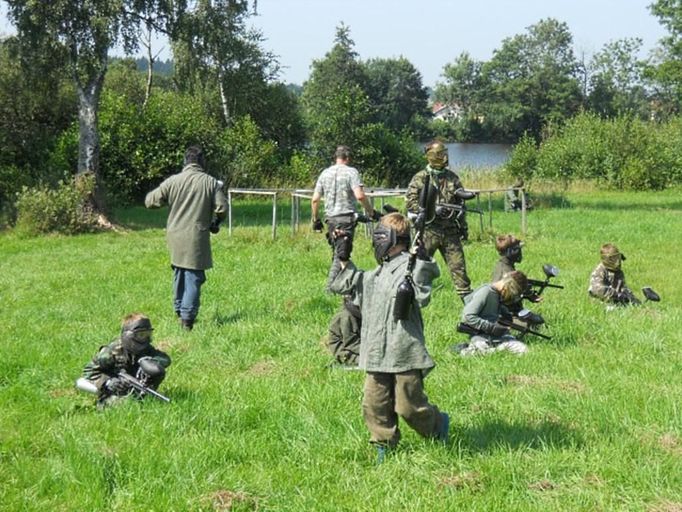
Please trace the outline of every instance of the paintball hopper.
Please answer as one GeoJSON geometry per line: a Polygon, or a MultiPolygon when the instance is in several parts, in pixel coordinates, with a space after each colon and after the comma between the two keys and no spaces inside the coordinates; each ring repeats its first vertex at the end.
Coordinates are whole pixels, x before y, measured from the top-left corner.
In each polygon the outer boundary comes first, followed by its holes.
{"type": "Polygon", "coordinates": [[[544,319],[541,315],[524,308],[519,311],[517,315],[519,319],[530,324],[536,325],[540,325],[545,323],[544,319]]]}
{"type": "Polygon", "coordinates": [[[146,357],[140,359],[138,363],[141,370],[148,376],[152,378],[156,378],[165,375],[165,368],[159,363],[155,360],[151,358],[146,357]]]}
{"type": "Polygon", "coordinates": [[[646,299],[647,300],[654,302],[659,302],[660,300],[660,296],[650,287],[642,287],[642,292],[646,299]]]}
{"type": "Polygon", "coordinates": [[[543,270],[547,278],[550,278],[558,276],[559,272],[559,268],[553,265],[549,264],[544,264],[543,266],[543,270]]]}
{"type": "Polygon", "coordinates": [[[383,207],[384,212],[388,214],[393,213],[399,213],[400,210],[397,208],[389,204],[385,204],[383,207]]]}
{"type": "Polygon", "coordinates": [[[466,190],[462,188],[460,188],[455,191],[455,196],[459,199],[466,201],[475,198],[477,195],[477,193],[472,191],[466,190]]]}

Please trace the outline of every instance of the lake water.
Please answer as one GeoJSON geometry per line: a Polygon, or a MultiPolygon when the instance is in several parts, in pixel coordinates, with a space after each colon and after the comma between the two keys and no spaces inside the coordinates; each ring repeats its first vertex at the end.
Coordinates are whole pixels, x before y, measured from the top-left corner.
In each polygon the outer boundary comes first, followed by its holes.
{"type": "MultiPolygon", "coordinates": [[[[447,143],[449,163],[449,167],[454,170],[465,168],[483,168],[498,167],[506,164],[509,159],[511,152],[511,145],[505,144],[465,143],[447,143]]],[[[424,143],[419,146],[424,148],[424,143]]]]}

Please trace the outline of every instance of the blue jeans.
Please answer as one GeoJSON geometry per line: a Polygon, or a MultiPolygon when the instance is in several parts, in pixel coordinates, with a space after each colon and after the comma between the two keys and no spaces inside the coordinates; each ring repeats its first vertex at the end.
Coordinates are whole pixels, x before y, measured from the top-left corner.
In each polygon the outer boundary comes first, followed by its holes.
{"type": "Polygon", "coordinates": [[[182,268],[173,266],[174,276],[173,284],[174,300],[174,310],[180,315],[181,319],[192,321],[197,317],[200,304],[200,290],[202,285],[206,279],[204,270],[195,270],[182,268]]]}

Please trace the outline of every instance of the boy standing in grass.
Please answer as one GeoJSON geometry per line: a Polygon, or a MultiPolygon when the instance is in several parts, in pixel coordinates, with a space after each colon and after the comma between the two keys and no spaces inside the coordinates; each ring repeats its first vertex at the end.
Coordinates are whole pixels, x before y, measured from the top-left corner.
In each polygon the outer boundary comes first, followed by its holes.
{"type": "Polygon", "coordinates": [[[399,415],[416,431],[424,437],[448,442],[449,416],[430,403],[424,391],[423,380],[435,365],[425,346],[423,322],[420,311],[430,301],[431,281],[439,275],[438,265],[431,259],[417,260],[413,273],[414,299],[405,320],[395,320],[392,314],[398,285],[404,280],[409,260],[410,229],[407,219],[399,213],[392,213],[382,218],[373,235],[373,249],[379,266],[374,271],[360,271],[349,261],[341,261],[342,270],[331,283],[330,290],[339,294],[355,294],[361,309],[362,319],[359,368],[367,372],[362,406],[364,420],[370,432],[370,442],[377,447],[378,461],[382,462],[387,450],[396,447],[400,439],[398,420],[399,415]]]}
{"type": "Polygon", "coordinates": [[[151,337],[153,329],[149,318],[140,313],[131,313],[123,319],[120,337],[109,344],[101,347],[92,360],[85,367],[83,373],[85,379],[95,386],[98,398],[97,402],[98,408],[102,408],[130,395],[133,390],[130,386],[119,374],[123,371],[143,382],[148,386],[155,390],[165,378],[165,369],[172,363],[169,356],[151,345],[151,337]],[[148,373],[141,369],[141,361],[144,368],[148,373]]]}

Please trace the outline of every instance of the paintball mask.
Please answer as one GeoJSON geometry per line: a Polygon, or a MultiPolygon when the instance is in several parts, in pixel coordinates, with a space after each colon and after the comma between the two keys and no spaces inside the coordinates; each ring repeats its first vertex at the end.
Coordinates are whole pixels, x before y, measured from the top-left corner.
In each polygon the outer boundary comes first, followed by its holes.
{"type": "Polygon", "coordinates": [[[513,238],[514,242],[505,250],[505,255],[509,260],[510,262],[515,263],[520,263],[522,260],[522,250],[523,242],[513,238]]]}
{"type": "Polygon", "coordinates": [[[600,253],[601,261],[606,269],[614,272],[617,271],[621,268],[621,262],[625,260],[625,256],[621,253],[615,245],[611,244],[605,244],[601,249],[600,253]]]}
{"type": "Polygon", "coordinates": [[[391,249],[397,245],[402,243],[407,247],[410,243],[410,239],[409,235],[399,236],[394,228],[389,227],[383,224],[379,224],[374,230],[372,236],[372,243],[376,260],[380,264],[388,258],[388,254],[391,249]]]}
{"type": "Polygon", "coordinates": [[[145,316],[140,315],[124,322],[121,331],[121,341],[124,348],[135,354],[141,353],[149,346],[153,329],[150,320],[145,316]]]}
{"type": "Polygon", "coordinates": [[[443,143],[439,142],[434,142],[427,148],[426,152],[426,156],[429,166],[434,169],[438,170],[442,170],[447,166],[448,162],[448,154],[447,149],[443,143]]]}

